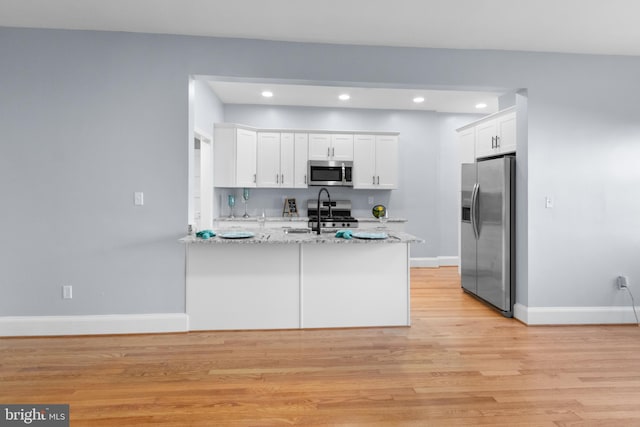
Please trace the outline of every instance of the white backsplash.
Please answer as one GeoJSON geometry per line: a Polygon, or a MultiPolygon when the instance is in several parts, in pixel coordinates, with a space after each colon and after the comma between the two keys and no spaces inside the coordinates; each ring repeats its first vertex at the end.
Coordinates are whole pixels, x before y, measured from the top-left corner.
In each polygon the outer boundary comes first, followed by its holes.
{"type": "MultiPolygon", "coordinates": [[[[282,216],[284,202],[285,198],[295,198],[297,203],[300,216],[307,216],[307,200],[317,200],[318,191],[323,187],[313,187],[306,189],[285,189],[249,188],[250,196],[247,206],[248,215],[255,216],[264,209],[267,216],[282,216]]],[[[382,204],[387,207],[392,217],[404,217],[404,213],[393,207],[393,192],[398,190],[358,190],[342,187],[327,187],[332,200],[352,200],[352,214],[356,217],[373,217],[371,211],[372,207],[377,204],[382,204]],[[369,197],[373,198],[373,204],[369,204],[369,197]]],[[[242,216],[244,212],[244,207],[241,188],[214,188],[214,216],[229,216],[230,212],[227,202],[227,196],[231,194],[235,195],[235,205],[234,210],[235,216],[242,216]]],[[[326,200],[324,192],[321,199],[326,200]]]]}

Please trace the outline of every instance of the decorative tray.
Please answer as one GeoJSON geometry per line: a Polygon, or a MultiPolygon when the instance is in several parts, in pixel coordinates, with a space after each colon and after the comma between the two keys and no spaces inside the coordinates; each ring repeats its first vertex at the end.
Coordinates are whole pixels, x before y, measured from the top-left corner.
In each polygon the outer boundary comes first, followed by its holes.
{"type": "Polygon", "coordinates": [[[252,232],[244,231],[236,231],[232,232],[226,232],[219,234],[219,237],[227,239],[240,239],[253,237],[256,235],[252,232]]]}
{"type": "Polygon", "coordinates": [[[352,234],[352,237],[360,239],[387,239],[388,235],[385,233],[381,233],[361,232],[357,232],[352,234]]]}

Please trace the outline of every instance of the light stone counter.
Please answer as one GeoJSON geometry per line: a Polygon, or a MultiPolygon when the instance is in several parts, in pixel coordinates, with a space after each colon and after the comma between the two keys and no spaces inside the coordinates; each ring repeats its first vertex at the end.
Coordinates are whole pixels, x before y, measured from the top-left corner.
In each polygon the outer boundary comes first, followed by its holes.
{"type": "MultiPolygon", "coordinates": [[[[293,222],[291,223],[301,222],[305,223],[308,222],[309,218],[305,216],[294,217],[266,217],[265,222],[268,223],[293,222]]],[[[246,218],[241,216],[237,217],[218,217],[213,220],[221,223],[230,222],[257,223],[257,217],[253,216],[246,218]]],[[[371,217],[357,217],[359,222],[374,223],[379,223],[378,219],[371,217]]],[[[390,218],[386,221],[389,223],[404,223],[408,221],[403,218],[390,218]]]]}
{"type": "MultiPolygon", "coordinates": [[[[307,231],[306,229],[296,232],[286,229],[257,229],[251,228],[235,229],[225,230],[216,230],[217,236],[209,239],[204,239],[193,236],[187,236],[181,239],[181,242],[189,244],[209,245],[228,244],[241,244],[245,245],[260,244],[339,244],[343,245],[354,244],[380,244],[403,243],[424,243],[424,240],[410,234],[402,232],[389,230],[365,230],[360,232],[367,233],[373,232],[378,233],[385,232],[389,237],[385,239],[362,239],[358,238],[346,239],[339,237],[335,237],[335,232],[323,232],[319,235],[307,231]],[[235,239],[223,238],[219,235],[228,232],[236,232],[239,231],[249,231],[254,233],[255,237],[235,239]]],[[[359,232],[357,228],[351,230],[355,233],[359,232]]]]}

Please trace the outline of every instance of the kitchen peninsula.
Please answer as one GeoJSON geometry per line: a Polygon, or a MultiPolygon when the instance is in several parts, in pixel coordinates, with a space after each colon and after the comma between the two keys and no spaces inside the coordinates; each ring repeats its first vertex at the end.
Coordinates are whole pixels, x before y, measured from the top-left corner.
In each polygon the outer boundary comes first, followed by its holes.
{"type": "Polygon", "coordinates": [[[268,229],[249,229],[255,236],[244,239],[225,239],[218,236],[206,240],[191,236],[180,239],[186,245],[186,311],[189,318],[189,330],[278,329],[381,326],[408,326],[410,322],[410,302],[409,252],[411,243],[422,243],[421,239],[403,232],[386,230],[387,239],[344,239],[332,233],[313,234],[304,230],[268,229]]]}

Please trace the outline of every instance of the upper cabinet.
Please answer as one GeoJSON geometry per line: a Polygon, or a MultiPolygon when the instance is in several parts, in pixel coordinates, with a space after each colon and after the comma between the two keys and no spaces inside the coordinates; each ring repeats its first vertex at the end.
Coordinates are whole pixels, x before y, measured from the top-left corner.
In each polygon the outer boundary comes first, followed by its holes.
{"type": "Polygon", "coordinates": [[[495,114],[479,122],[474,126],[475,130],[475,158],[481,158],[509,153],[516,152],[516,114],[513,108],[495,114]]]}
{"type": "Polygon", "coordinates": [[[309,160],[322,160],[349,161],[353,160],[353,149],[354,145],[353,134],[318,133],[311,133],[309,136],[309,160]]]}
{"type": "Polygon", "coordinates": [[[256,178],[257,132],[234,125],[216,125],[214,133],[214,185],[220,187],[256,187],[256,178]]]}
{"type": "Polygon", "coordinates": [[[354,188],[367,189],[393,189],[397,188],[398,168],[398,135],[378,135],[358,134],[354,136],[354,188]]]}
{"type": "Polygon", "coordinates": [[[460,144],[459,157],[459,163],[474,163],[476,159],[475,148],[475,141],[476,129],[473,127],[467,128],[459,132],[459,140],[460,144]]]}
{"type": "Polygon", "coordinates": [[[398,133],[388,132],[373,132],[369,133],[295,130],[281,129],[257,129],[242,125],[225,123],[215,124],[214,155],[214,187],[308,188],[308,160],[343,161],[353,161],[353,176],[354,188],[379,189],[396,189],[398,182],[398,133]]]}
{"type": "Polygon", "coordinates": [[[296,188],[307,188],[308,186],[307,166],[308,162],[308,147],[309,135],[306,133],[294,133],[294,186],[296,188]]]}
{"type": "Polygon", "coordinates": [[[294,150],[293,133],[267,132],[258,132],[257,151],[257,187],[293,187],[294,176],[294,150]]]}

